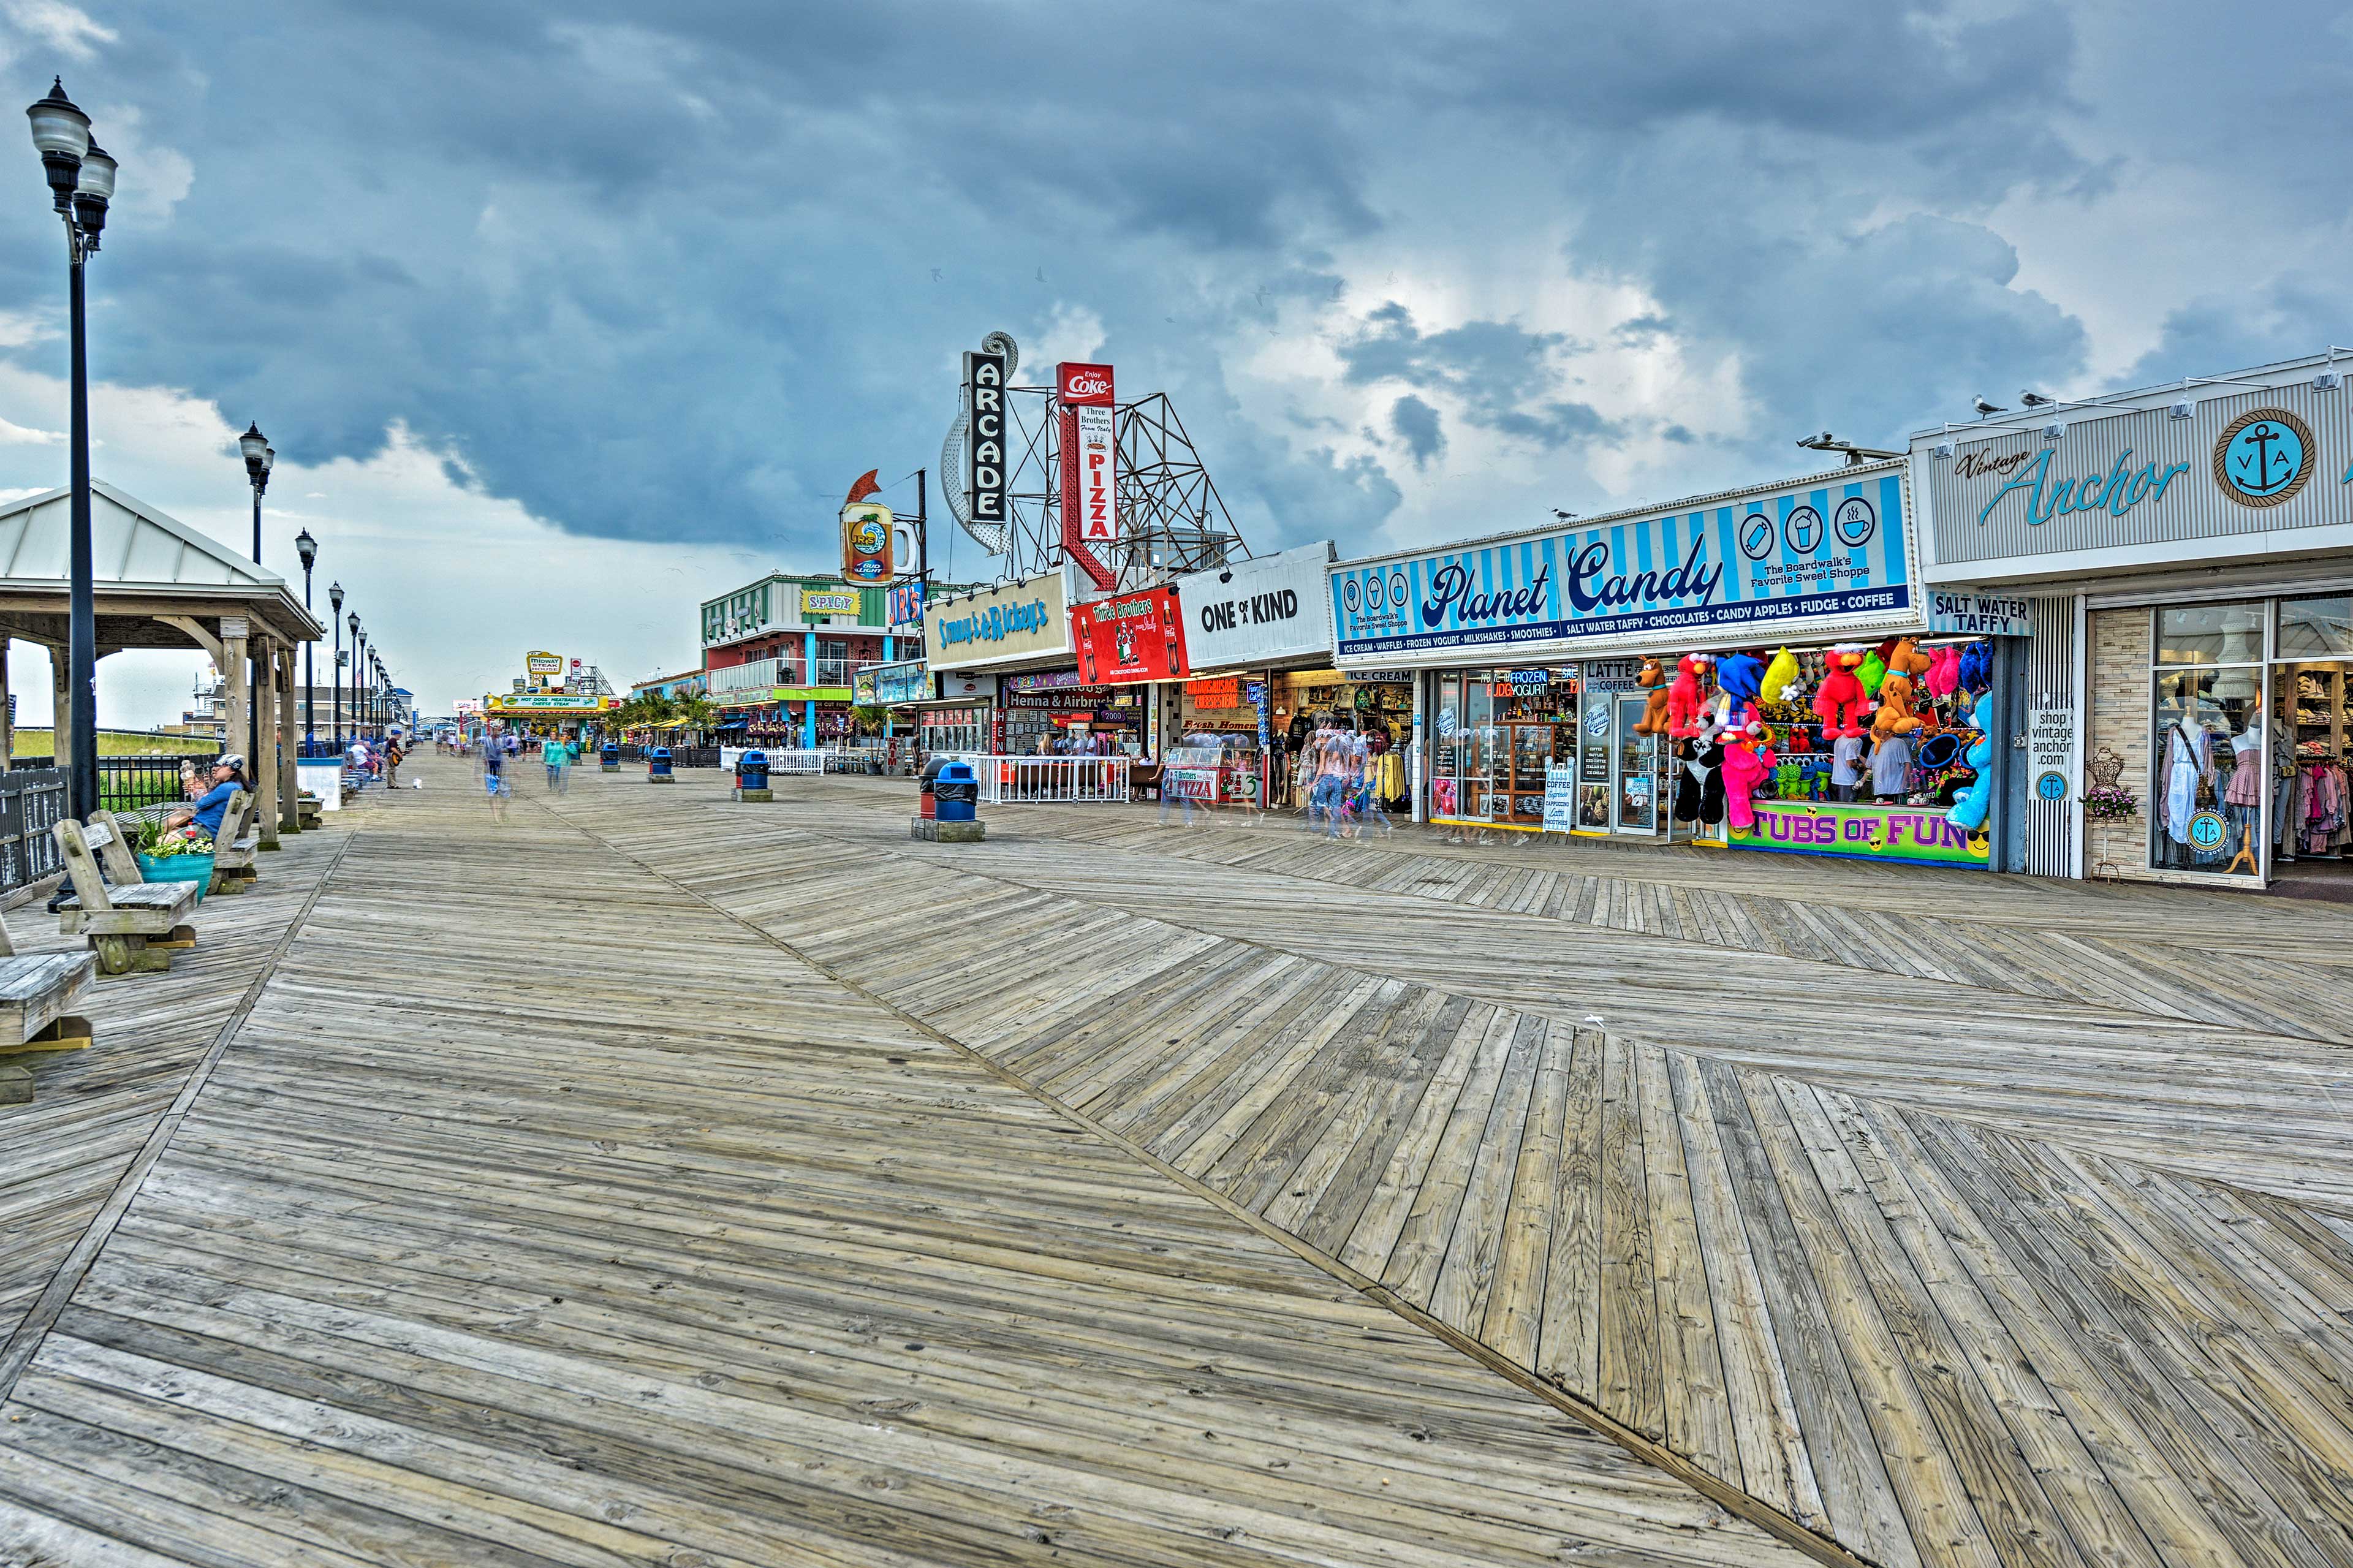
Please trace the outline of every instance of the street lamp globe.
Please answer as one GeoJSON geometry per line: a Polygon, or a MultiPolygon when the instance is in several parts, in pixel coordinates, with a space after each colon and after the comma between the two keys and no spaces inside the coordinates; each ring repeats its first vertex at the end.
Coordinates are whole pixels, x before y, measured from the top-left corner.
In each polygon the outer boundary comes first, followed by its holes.
{"type": "Polygon", "coordinates": [[[73,206],[76,224],[83,233],[86,250],[94,253],[99,251],[108,207],[114,193],[117,161],[93,143],[81,159],[73,206]]]}
{"type": "Polygon", "coordinates": [[[295,543],[298,555],[306,574],[311,569],[315,562],[318,548],[316,540],[305,529],[299,532],[295,543]]]}
{"type": "Polygon", "coordinates": [[[56,211],[69,214],[71,199],[79,185],[80,160],[90,148],[90,118],[63,93],[61,79],[56,79],[49,93],[26,109],[34,143],[44,163],[45,174],[52,192],[56,211]]]}
{"type": "Polygon", "coordinates": [[[248,429],[238,437],[238,443],[248,474],[257,479],[267,471],[267,455],[269,449],[266,437],[259,431],[257,423],[249,422],[248,429]]]}
{"type": "Polygon", "coordinates": [[[348,616],[348,625],[351,635],[356,639],[361,634],[361,618],[354,610],[348,616]]]}
{"type": "Polygon", "coordinates": [[[342,610],[344,595],[339,582],[332,583],[329,592],[332,610],[339,615],[342,610]]]}

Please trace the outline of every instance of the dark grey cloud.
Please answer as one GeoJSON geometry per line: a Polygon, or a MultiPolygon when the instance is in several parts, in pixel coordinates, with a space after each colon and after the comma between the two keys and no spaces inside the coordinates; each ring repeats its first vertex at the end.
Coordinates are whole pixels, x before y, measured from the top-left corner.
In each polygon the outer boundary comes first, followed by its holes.
{"type": "Polygon", "coordinates": [[[1398,398],[1390,410],[1390,427],[1408,450],[1417,469],[1426,468],[1430,461],[1444,452],[1445,441],[1439,412],[1418,396],[1409,394],[1398,398]]]}
{"type": "MultiPolygon", "coordinates": [[[[17,40],[19,86],[29,100],[57,68],[105,128],[137,113],[135,142],[186,155],[195,180],[166,219],[126,211],[92,278],[99,374],[209,396],[309,461],[371,453],[395,420],[462,463],[480,483],[583,535],[734,540],[819,548],[848,477],[932,461],[948,413],[956,352],[999,326],[1032,345],[1073,311],[1092,314],[1127,388],[1169,387],[1235,514],[1264,542],[1378,528],[1404,492],[1356,433],[1426,475],[1445,441],[1484,431],[1534,453],[1556,491],[1592,490],[1591,457],[1662,430],[1705,482],[1783,472],[1800,430],[1885,439],[1986,392],[2081,378],[2094,355],[2070,302],[2029,286],[2003,204],[2113,213],[2156,158],[2192,157],[2200,131],[2157,104],[2197,100],[2206,121],[2253,127],[2306,154],[2230,167],[2265,221],[2336,223],[2352,198],[2346,160],[2311,149],[2311,114],[2353,81],[2345,37],[2324,8],[2291,4],[2267,16],[2296,47],[2260,70],[2229,47],[2228,19],[2182,0],[2113,17],[2079,7],[1830,0],[1655,8],[1303,0],[1276,13],[1250,6],[761,5],[321,0],[299,16],[94,5],[117,38],[80,62],[17,40]],[[1576,338],[1504,300],[1447,318],[1390,300],[1362,258],[1421,258],[1438,224],[1498,246],[1561,234],[1555,279],[1636,290],[1652,305],[1576,338]],[[1751,405],[1753,437],[1691,441],[1696,415],[1620,407],[1576,380],[1588,353],[1658,348],[1751,405]],[[1300,333],[1324,334],[1359,405],[1341,418],[1250,384],[1250,355],[1300,333]],[[1448,211],[1456,186],[1479,182],[1497,196],[1472,222],[1448,211]]],[[[2342,311],[2348,289],[2319,275],[2274,289],[2260,278],[2189,287],[2150,361],[2177,374],[2342,311]]],[[[15,301],[56,299],[58,247],[25,154],[16,222],[0,226],[0,285],[15,301]]],[[[1491,300],[1474,251],[1452,251],[1436,296],[1491,300]]],[[[48,369],[53,342],[7,352],[48,369]]],[[[162,172],[130,159],[126,192],[162,172]]]]}

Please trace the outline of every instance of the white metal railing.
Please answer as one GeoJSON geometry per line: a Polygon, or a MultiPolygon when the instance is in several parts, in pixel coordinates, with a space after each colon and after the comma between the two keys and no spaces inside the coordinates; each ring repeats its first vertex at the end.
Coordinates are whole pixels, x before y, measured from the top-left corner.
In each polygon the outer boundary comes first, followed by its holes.
{"type": "Polygon", "coordinates": [[[1071,757],[937,752],[936,756],[971,764],[978,782],[980,802],[993,804],[1076,802],[1083,803],[1123,803],[1130,800],[1130,758],[1071,757]]]}
{"type": "Polygon", "coordinates": [[[762,751],[767,758],[769,772],[773,774],[816,774],[825,771],[826,752],[813,750],[723,746],[720,749],[720,767],[732,771],[747,750],[762,751]]]}

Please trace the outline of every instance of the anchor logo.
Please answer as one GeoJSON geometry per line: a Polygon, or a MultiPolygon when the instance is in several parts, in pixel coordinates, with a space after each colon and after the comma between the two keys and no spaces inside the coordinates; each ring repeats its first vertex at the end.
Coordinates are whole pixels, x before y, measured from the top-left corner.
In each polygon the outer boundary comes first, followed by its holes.
{"type": "Polygon", "coordinates": [[[2316,455],[2316,442],[2309,426],[2298,416],[2278,409],[2256,409],[2240,416],[2223,430],[2213,452],[2212,471],[2224,494],[2242,505],[2258,508],[2279,505],[2295,495],[2310,479],[2316,455]]]}

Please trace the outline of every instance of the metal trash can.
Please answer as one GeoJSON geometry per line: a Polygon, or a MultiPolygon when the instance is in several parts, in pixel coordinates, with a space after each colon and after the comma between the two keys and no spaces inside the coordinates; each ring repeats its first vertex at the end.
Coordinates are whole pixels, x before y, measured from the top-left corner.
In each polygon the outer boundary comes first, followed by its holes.
{"type": "Polygon", "coordinates": [[[671,750],[666,747],[655,747],[648,754],[649,782],[654,784],[674,784],[671,750]]]}
{"type": "Polygon", "coordinates": [[[935,819],[942,822],[972,822],[976,820],[978,781],[971,766],[962,762],[950,762],[941,768],[932,784],[935,819]]]}
{"type": "Polygon", "coordinates": [[[766,753],[760,750],[746,750],[740,754],[736,764],[734,795],[738,800],[762,802],[773,800],[766,753]]]}
{"type": "Polygon", "coordinates": [[[935,782],[939,774],[948,765],[948,759],[934,756],[926,764],[919,777],[919,820],[934,820],[936,816],[935,782]]]}
{"type": "Polygon", "coordinates": [[[600,747],[600,758],[601,771],[605,773],[617,773],[620,770],[621,753],[618,742],[607,740],[600,747]]]}

